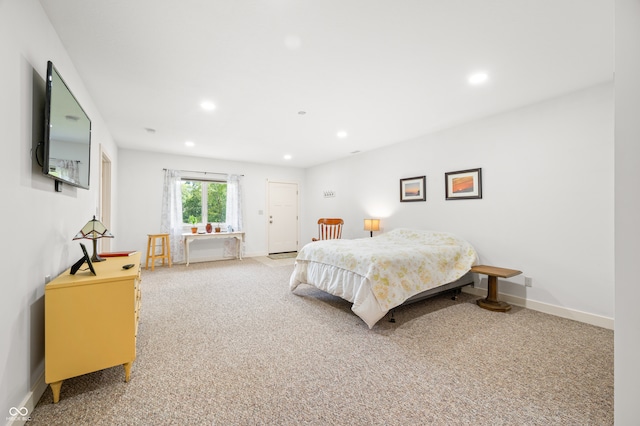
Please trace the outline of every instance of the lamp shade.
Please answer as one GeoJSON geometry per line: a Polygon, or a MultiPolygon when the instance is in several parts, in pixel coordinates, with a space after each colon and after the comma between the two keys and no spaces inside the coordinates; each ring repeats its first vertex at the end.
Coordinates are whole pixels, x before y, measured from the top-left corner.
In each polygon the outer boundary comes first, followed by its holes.
{"type": "Polygon", "coordinates": [[[101,238],[114,238],[114,237],[99,220],[96,219],[94,215],[92,220],[87,223],[73,239],[73,240],[82,239],[88,239],[93,241],[93,254],[91,260],[94,262],[99,262],[105,260],[97,255],[97,240],[101,238]]]}
{"type": "Polygon", "coordinates": [[[94,215],[92,220],[87,223],[73,239],[73,240],[82,239],[88,239],[93,240],[101,238],[112,238],[114,237],[99,220],[96,219],[94,215]]]}
{"type": "Polygon", "coordinates": [[[378,219],[364,219],[364,230],[369,231],[379,231],[380,220],[378,219]]]}

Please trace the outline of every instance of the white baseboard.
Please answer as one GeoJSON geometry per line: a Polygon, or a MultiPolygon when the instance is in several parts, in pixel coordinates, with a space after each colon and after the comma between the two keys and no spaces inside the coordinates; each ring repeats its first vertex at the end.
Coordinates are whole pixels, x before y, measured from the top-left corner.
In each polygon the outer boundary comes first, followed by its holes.
{"type": "MultiPolygon", "coordinates": [[[[614,328],[614,319],[559,306],[530,300],[507,294],[499,293],[499,299],[514,305],[565,318],[589,324],[613,330],[614,328]]],[[[487,289],[471,287],[467,286],[462,289],[463,292],[479,296],[487,296],[487,289]]]]}
{"type": "Polygon", "coordinates": [[[46,390],[48,385],[45,382],[44,371],[34,385],[30,392],[25,397],[19,407],[14,407],[18,410],[24,411],[22,410],[26,409],[26,415],[22,415],[22,412],[21,412],[14,416],[8,416],[6,425],[9,426],[23,425],[30,420],[30,416],[40,399],[46,390]]]}

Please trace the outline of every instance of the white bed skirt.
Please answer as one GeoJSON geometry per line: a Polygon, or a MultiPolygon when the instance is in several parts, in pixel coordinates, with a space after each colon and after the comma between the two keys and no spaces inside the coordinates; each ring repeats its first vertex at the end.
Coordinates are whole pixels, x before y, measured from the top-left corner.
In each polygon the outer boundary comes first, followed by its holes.
{"type": "Polygon", "coordinates": [[[352,311],[357,315],[371,328],[389,312],[381,308],[373,292],[371,283],[367,278],[353,272],[327,265],[311,262],[297,261],[290,279],[290,290],[294,291],[300,284],[308,284],[328,293],[339,297],[352,303],[352,311]]]}

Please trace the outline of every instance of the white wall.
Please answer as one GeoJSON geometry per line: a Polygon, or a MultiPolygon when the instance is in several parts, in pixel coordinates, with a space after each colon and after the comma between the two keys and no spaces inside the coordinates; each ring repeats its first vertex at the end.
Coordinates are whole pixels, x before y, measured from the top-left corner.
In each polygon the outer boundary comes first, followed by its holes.
{"type": "Polygon", "coordinates": [[[640,418],[640,408],[638,404],[640,393],[640,367],[638,363],[638,355],[640,351],[640,310],[637,305],[640,298],[640,286],[638,282],[637,264],[640,253],[638,246],[640,239],[640,192],[637,187],[640,182],[640,122],[638,118],[640,111],[640,83],[638,79],[640,72],[640,2],[636,0],[616,0],[616,69],[615,180],[615,268],[616,286],[615,309],[615,424],[620,425],[637,425],[640,418]]]}
{"type": "Polygon", "coordinates": [[[346,160],[312,168],[307,171],[307,202],[302,216],[306,218],[302,238],[307,241],[317,232],[313,220],[324,215],[345,218],[344,238],[368,237],[368,232],[363,231],[363,218],[380,217],[383,230],[404,227],[450,231],[470,241],[476,248],[483,263],[522,270],[525,274],[500,282],[500,291],[527,299],[609,318],[614,317],[613,196],[613,83],[609,82],[585,90],[377,150],[356,155],[346,160]],[[482,167],[483,200],[445,200],[444,172],[482,167]],[[399,179],[423,175],[427,178],[427,201],[399,203],[399,179]],[[323,198],[323,190],[335,190],[336,198],[323,198]],[[524,287],[524,276],[533,277],[533,288],[524,287]]]}
{"type": "MultiPolygon", "coordinates": [[[[268,251],[267,238],[268,227],[267,218],[267,180],[297,183],[301,189],[304,184],[304,170],[298,168],[269,166],[250,163],[236,162],[195,157],[143,152],[123,149],[119,153],[119,176],[122,183],[119,189],[119,215],[122,219],[120,229],[113,242],[117,250],[140,250],[146,257],[147,234],[161,232],[160,221],[164,168],[183,170],[242,174],[244,209],[245,252],[247,256],[266,255],[268,251]]],[[[222,258],[221,241],[209,240],[205,242],[193,242],[190,249],[192,261],[222,258]]]]}
{"type": "Polygon", "coordinates": [[[98,145],[103,144],[115,163],[117,159],[116,146],[59,39],[38,2],[34,0],[2,0],[0,5],[0,127],[2,131],[3,174],[0,220],[2,224],[3,255],[0,259],[3,275],[0,293],[0,420],[9,417],[9,407],[21,407],[29,402],[32,388],[41,382],[44,369],[44,281],[47,275],[54,277],[70,266],[82,254],[77,241],[72,241],[73,237],[97,211],[99,196],[99,172],[98,145]],[[59,71],[92,120],[91,191],[64,186],[61,193],[54,192],[54,181],[43,176],[40,168],[34,165],[30,152],[43,133],[44,80],[48,60],[53,61],[59,71]]]}

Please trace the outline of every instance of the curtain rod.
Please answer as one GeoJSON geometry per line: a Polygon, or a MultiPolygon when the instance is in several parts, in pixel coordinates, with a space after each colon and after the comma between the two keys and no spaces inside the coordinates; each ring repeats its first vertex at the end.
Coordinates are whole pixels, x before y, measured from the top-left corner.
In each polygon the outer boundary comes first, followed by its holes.
{"type": "MultiPolygon", "coordinates": [[[[206,175],[206,174],[225,175],[230,175],[230,173],[213,172],[203,171],[183,170],[179,170],[177,171],[188,173],[201,173],[206,175]]],[[[168,170],[167,168],[163,168],[164,171],[168,170]]],[[[244,174],[243,174],[238,175],[244,177],[244,174]]]]}

